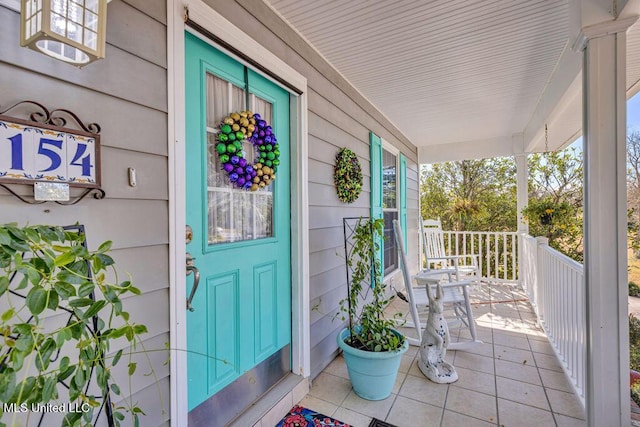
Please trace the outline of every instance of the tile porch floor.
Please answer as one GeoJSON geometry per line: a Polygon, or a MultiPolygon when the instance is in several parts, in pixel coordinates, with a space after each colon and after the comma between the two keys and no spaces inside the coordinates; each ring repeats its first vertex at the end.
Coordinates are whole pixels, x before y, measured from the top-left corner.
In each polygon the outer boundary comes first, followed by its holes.
{"type": "MultiPolygon", "coordinates": [[[[454,364],[460,379],[452,385],[440,385],[431,382],[423,376],[416,364],[417,347],[411,346],[403,358],[398,376],[391,396],[383,401],[372,402],[360,398],[352,391],[343,357],[338,357],[314,380],[309,393],[299,404],[357,427],[367,427],[372,416],[400,427],[456,426],[503,426],[507,427],[586,426],[583,410],[550,346],[544,332],[536,326],[534,313],[524,293],[516,285],[502,284],[481,284],[472,290],[474,314],[477,322],[478,336],[484,343],[468,351],[448,351],[446,360],[454,364]]],[[[468,330],[464,326],[450,329],[452,341],[469,339],[468,330]]],[[[397,299],[393,303],[397,311],[407,312],[407,304],[397,299]]]]}

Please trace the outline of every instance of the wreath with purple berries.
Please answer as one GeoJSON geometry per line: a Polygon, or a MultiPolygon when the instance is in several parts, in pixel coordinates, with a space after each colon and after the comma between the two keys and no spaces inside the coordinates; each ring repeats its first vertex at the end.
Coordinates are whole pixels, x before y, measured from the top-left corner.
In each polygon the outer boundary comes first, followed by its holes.
{"type": "Polygon", "coordinates": [[[255,191],[270,184],[275,178],[275,174],[280,163],[279,158],[279,145],[271,126],[257,114],[248,111],[234,112],[223,119],[220,125],[220,130],[217,136],[216,150],[223,169],[234,187],[255,191]],[[251,142],[257,153],[256,160],[253,164],[249,164],[242,149],[242,145],[245,140],[251,142]]]}

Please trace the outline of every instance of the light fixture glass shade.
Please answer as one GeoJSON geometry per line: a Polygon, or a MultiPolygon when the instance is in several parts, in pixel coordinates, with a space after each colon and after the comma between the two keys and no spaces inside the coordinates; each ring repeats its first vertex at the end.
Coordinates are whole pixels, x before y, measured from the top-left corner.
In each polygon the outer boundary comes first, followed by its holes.
{"type": "Polygon", "coordinates": [[[104,57],[105,48],[107,0],[22,0],[21,13],[21,45],[39,51],[62,61],[81,67],[104,57]]]}

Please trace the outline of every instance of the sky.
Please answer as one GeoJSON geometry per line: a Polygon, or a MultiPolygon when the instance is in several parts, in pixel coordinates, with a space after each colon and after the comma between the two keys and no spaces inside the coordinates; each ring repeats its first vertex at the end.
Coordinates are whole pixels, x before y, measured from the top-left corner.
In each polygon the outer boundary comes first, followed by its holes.
{"type": "Polygon", "coordinates": [[[640,131],[640,92],[627,101],[627,126],[629,130],[633,130],[640,131]]]}

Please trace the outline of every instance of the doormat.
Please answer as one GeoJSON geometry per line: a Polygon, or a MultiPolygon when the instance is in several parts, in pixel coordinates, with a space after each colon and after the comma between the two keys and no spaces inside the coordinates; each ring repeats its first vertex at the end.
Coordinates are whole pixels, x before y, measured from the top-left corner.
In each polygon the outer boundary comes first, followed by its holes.
{"type": "Polygon", "coordinates": [[[368,427],[397,427],[394,425],[381,420],[374,418],[373,418],[370,423],[368,427]]]}
{"type": "Polygon", "coordinates": [[[298,405],[296,405],[291,410],[275,427],[318,427],[322,426],[341,427],[350,427],[350,425],[298,405]]]}

